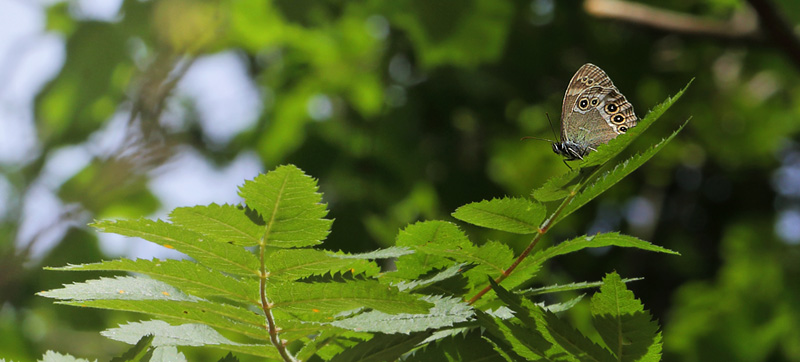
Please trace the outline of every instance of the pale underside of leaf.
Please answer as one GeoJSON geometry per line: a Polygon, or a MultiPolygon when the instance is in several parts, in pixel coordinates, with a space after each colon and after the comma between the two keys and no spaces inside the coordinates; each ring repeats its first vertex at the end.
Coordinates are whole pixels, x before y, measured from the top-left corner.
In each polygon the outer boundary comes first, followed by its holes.
{"type": "Polygon", "coordinates": [[[458,298],[428,297],[424,299],[435,304],[426,314],[410,314],[406,313],[394,314],[389,314],[378,311],[371,311],[359,314],[353,317],[335,321],[329,324],[337,327],[356,331],[385,333],[389,334],[398,333],[408,334],[414,332],[420,332],[429,329],[439,329],[470,320],[473,315],[473,310],[464,302],[458,298]]]}
{"type": "Polygon", "coordinates": [[[265,344],[257,345],[242,344],[231,341],[212,328],[202,324],[190,324],[174,325],[158,320],[140,322],[133,322],[103,331],[101,334],[109,338],[131,344],[136,342],[141,336],[150,334],[155,336],[153,346],[207,346],[269,358],[280,359],[280,355],[274,347],[265,344]]]}
{"type": "Polygon", "coordinates": [[[140,259],[134,260],[122,259],[89,264],[72,265],[56,268],[48,268],[52,270],[66,270],[85,271],[94,270],[134,272],[144,274],[161,281],[165,282],[190,294],[202,297],[210,297],[217,296],[226,298],[237,302],[254,305],[259,303],[257,284],[252,280],[239,280],[210,269],[189,260],[148,260],[140,259]]]}

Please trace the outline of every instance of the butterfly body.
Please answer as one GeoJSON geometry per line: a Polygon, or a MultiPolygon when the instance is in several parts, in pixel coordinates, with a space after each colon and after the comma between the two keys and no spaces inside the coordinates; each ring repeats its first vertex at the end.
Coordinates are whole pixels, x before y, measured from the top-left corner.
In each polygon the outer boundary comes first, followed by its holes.
{"type": "Polygon", "coordinates": [[[552,143],[553,151],[557,154],[562,155],[568,161],[576,160],[581,159],[589,152],[589,149],[583,147],[578,143],[570,141],[564,141],[560,142],[552,143]]]}
{"type": "Polygon", "coordinates": [[[581,159],[598,146],[605,143],[626,131],[637,124],[638,120],[634,112],[632,104],[622,95],[604,71],[591,63],[587,63],[580,68],[572,78],[567,88],[562,105],[561,122],[561,141],[553,144],[553,151],[564,157],[566,161],[581,159]]]}

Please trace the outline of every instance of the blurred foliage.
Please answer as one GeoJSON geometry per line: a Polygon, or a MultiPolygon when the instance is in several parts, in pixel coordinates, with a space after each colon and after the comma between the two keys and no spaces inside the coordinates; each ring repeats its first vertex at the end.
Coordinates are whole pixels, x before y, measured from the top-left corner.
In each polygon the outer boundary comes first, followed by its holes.
{"type": "MultiPolygon", "coordinates": [[[[117,355],[128,348],[98,336],[96,324],[111,326],[126,318],[94,311],[86,319],[32,295],[65,282],[39,266],[100,260],[97,237],[82,227],[93,218],[146,216],[160,211],[161,203],[148,182],[190,148],[221,169],[241,154],[256,153],[267,170],[289,161],[318,178],[335,222],[326,246],[357,252],[393,244],[398,229],[418,219],[447,218],[459,205],[503,195],[526,196],[547,178],[568,171],[546,142],[518,141],[523,136],[552,137],[545,113],[556,123],[565,85],[579,66],[588,61],[603,67],[641,115],[696,76],[693,86],[667,115],[636,142],[640,145],[654,144],[691,115],[694,121],[656,158],[552,231],[553,243],[584,233],[618,230],[683,253],[681,258],[666,258],[622,250],[574,255],[559,259],[542,283],[594,280],[615,269],[624,277],[646,277],[630,287],[664,327],[664,351],[667,360],[799,360],[798,220],[788,217],[800,213],[800,69],[777,42],[681,35],[590,15],[579,1],[532,0],[528,1],[314,1],[124,0],[113,21],[97,20],[83,15],[80,1],[55,2],[40,10],[46,15],[46,31],[63,38],[65,58],[60,72],[39,91],[32,106],[37,137],[35,151],[18,162],[0,165],[6,192],[0,225],[0,349],[6,359],[33,360],[49,349],[81,356],[117,355]],[[258,90],[263,107],[257,121],[226,143],[213,142],[198,103],[174,89],[194,60],[223,52],[236,55],[258,90]],[[89,150],[91,160],[64,181],[48,172],[65,152],[76,148],[89,150]],[[48,213],[32,206],[43,189],[52,194],[48,213]],[[106,139],[122,139],[111,147],[97,147],[106,139]],[[46,255],[31,259],[33,251],[45,248],[46,255]],[[123,137],[110,137],[111,129],[122,129],[123,137]],[[55,240],[57,247],[44,248],[45,240],[55,240]]],[[[744,0],[646,1],[639,2],[711,20],[754,15],[744,0]]],[[[800,1],[772,0],[792,27],[800,25],[800,1]]],[[[519,251],[527,241],[467,227],[470,234],[503,241],[519,251]]],[[[570,318],[588,323],[578,307],[570,318]]],[[[189,349],[188,360],[204,359],[189,349]]]]}

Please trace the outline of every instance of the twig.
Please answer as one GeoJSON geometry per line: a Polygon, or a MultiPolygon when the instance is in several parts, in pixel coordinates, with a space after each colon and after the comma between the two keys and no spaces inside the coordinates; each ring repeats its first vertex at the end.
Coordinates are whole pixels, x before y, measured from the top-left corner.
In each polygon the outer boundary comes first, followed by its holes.
{"type": "MultiPolygon", "coordinates": [[[[558,217],[579,193],[581,189],[597,176],[602,167],[594,167],[589,173],[589,175],[581,180],[570,190],[569,194],[562,202],[559,206],[542,224],[538,229],[536,234],[529,245],[517,258],[500,276],[495,279],[495,283],[499,284],[509,276],[516,268],[530,253],[535,247],[541,239],[544,234],[556,223],[558,217]]],[[[469,306],[473,304],[489,291],[491,290],[491,285],[488,285],[468,301],[469,306]]]]}
{"type": "Polygon", "coordinates": [[[769,0],[747,0],[753,9],[737,12],[729,21],[719,21],[662,9],[642,4],[618,0],[585,0],[584,7],[588,14],[598,17],[607,18],[674,33],[709,37],[727,40],[735,40],[761,44],[769,44],[781,50],[800,69],[800,39],[794,33],[792,27],[769,0]]]}
{"type": "Polygon", "coordinates": [[[796,66],[800,68],[800,40],[793,33],[792,28],[780,14],[776,9],[774,5],[767,0],[750,0],[748,1],[758,15],[762,27],[764,31],[770,38],[774,45],[781,49],[794,62],[796,66]]]}
{"type": "Polygon", "coordinates": [[[759,31],[756,19],[746,12],[741,12],[727,21],[714,20],[658,8],[647,5],[618,0],[585,0],[584,9],[591,15],[602,18],[609,18],[651,28],[658,29],[674,33],[720,38],[730,40],[740,40],[760,42],[764,41],[763,34],[759,31]]]}
{"type": "Polygon", "coordinates": [[[260,290],[261,306],[266,318],[267,327],[271,343],[278,351],[285,362],[295,362],[296,360],[289,352],[279,336],[279,329],[274,319],[272,312],[273,304],[269,302],[267,295],[266,286],[268,275],[265,258],[266,250],[265,238],[261,238],[259,245],[260,273],[260,290]]]}
{"type": "MultiPolygon", "coordinates": [[[[518,257],[510,267],[503,271],[501,275],[495,279],[495,283],[499,284],[509,276],[515,269],[530,253],[553,224],[558,216],[566,207],[578,193],[578,189],[583,185],[580,185],[571,191],[569,195],[546,221],[542,225],[537,231],[537,233],[529,245],[518,257]]],[[[488,285],[474,296],[468,301],[469,306],[473,304],[489,291],[491,290],[491,285],[488,285]]]]}

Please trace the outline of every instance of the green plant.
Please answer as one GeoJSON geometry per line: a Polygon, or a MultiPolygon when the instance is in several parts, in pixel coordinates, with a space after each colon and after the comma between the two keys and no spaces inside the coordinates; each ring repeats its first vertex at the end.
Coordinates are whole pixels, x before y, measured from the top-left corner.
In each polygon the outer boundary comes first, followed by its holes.
{"type": "MultiPolygon", "coordinates": [[[[625,281],[612,271],[602,281],[524,289],[548,259],[587,248],[618,246],[675,254],[678,253],[630,236],[613,233],[582,236],[532,253],[545,233],[561,220],[602,193],[650,159],[681,130],[603,173],[601,166],[621,152],[679,98],[683,90],[648,114],[636,128],[602,146],[579,163],[576,169],[553,179],[532,193],[533,198],[502,198],[468,204],[457,209],[452,216],[470,224],[512,233],[533,235],[529,247],[518,257],[504,244],[493,240],[476,246],[457,225],[444,221],[422,221],[400,230],[394,247],[359,255],[315,249],[328,234],[332,224],[315,181],[293,165],[283,166],[247,182],[239,189],[245,205],[211,205],[174,209],[167,221],[143,219],[95,222],[92,226],[102,231],[142,238],[183,253],[195,260],[117,260],[49,268],[53,270],[130,272],[137,274],[90,280],[39,293],[62,304],[145,313],[158,319],[127,324],[101,332],[110,338],[136,345],[117,360],[150,360],[182,358],[175,346],[204,346],[276,360],[384,361],[389,360],[571,360],[624,361],[660,359],[661,337],[658,326],[625,286],[625,281]],[[528,298],[542,294],[600,287],[591,299],[593,321],[603,345],[579,332],[554,314],[574,306],[583,296],[558,304],[536,304],[528,298]],[[396,270],[382,272],[375,259],[395,258],[396,270]],[[561,201],[549,215],[544,202],[561,201]]],[[[222,360],[235,360],[231,354],[222,360]]]]}

